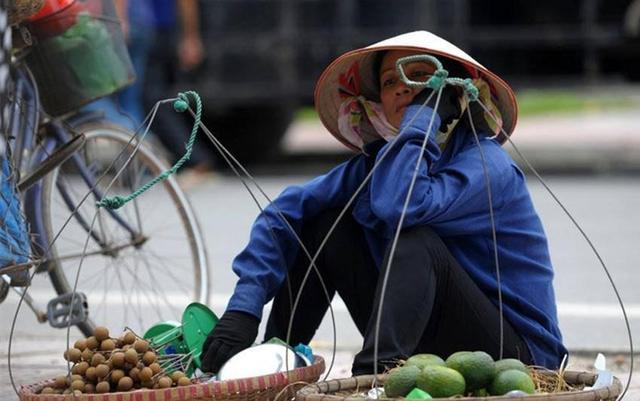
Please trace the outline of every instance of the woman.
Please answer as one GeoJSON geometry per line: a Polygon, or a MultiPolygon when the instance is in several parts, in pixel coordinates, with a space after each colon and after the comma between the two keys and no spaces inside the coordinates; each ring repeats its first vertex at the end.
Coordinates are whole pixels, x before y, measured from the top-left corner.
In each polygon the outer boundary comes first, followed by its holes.
{"type": "MultiPolygon", "coordinates": [[[[322,122],[335,137],[359,154],[325,174],[303,185],[288,188],[256,219],[248,246],[234,259],[233,268],[240,278],[226,311],[203,346],[203,368],[214,373],[228,358],[254,342],[264,303],[275,297],[264,338],[286,338],[292,301],[309,266],[308,257],[300,250],[295,238],[278,216],[280,210],[313,255],[334,221],[375,165],[375,170],[325,245],[316,262],[330,295],[340,294],[364,339],[362,350],[355,357],[352,369],[354,376],[374,371],[374,334],[384,272],[389,267],[389,277],[382,309],[378,346],[378,372],[413,354],[429,352],[445,357],[459,350],[483,350],[495,357],[514,357],[528,363],[556,368],[566,352],[558,326],[552,281],[553,275],[545,233],[531,202],[523,174],[500,146],[507,138],[499,132],[513,133],[517,114],[516,98],[509,86],[454,45],[423,30],[402,35],[342,55],[323,72],[316,86],[315,103],[322,122]],[[399,58],[415,54],[430,54],[442,60],[453,75],[471,77],[488,112],[469,101],[456,86],[444,86],[439,106],[434,111],[436,92],[407,87],[394,67],[399,58]],[[499,293],[490,210],[482,157],[489,173],[501,284],[499,293]],[[421,162],[408,208],[403,208],[418,158],[421,162]],[[391,253],[391,242],[402,215],[404,220],[395,252],[391,253]],[[479,138],[480,151],[466,113],[469,106],[479,138]],[[425,135],[428,139],[425,152],[421,153],[425,135]],[[504,318],[501,325],[500,298],[504,318]]],[[[310,274],[293,321],[290,344],[309,343],[329,306],[316,274],[310,274]]],[[[430,62],[418,61],[405,65],[406,75],[413,80],[427,80],[436,70],[430,62]]]]}

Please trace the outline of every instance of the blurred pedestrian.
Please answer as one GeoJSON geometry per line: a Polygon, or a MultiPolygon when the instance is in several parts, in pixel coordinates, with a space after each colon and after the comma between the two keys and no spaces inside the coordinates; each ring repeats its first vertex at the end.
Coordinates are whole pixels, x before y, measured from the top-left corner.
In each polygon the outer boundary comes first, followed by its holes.
{"type": "Polygon", "coordinates": [[[129,117],[133,119],[134,128],[138,127],[142,122],[146,114],[143,107],[143,85],[145,81],[148,56],[155,38],[154,23],[154,12],[151,0],[118,0],[116,3],[122,24],[123,33],[127,42],[127,46],[136,76],[135,82],[131,85],[116,94],[116,100],[121,110],[127,113],[129,117]]]}
{"type": "MultiPolygon", "coordinates": [[[[136,76],[136,80],[128,87],[111,96],[97,100],[86,106],[85,109],[103,112],[108,120],[134,131],[139,128],[145,117],[158,100],[176,96],[176,86],[182,74],[188,73],[200,65],[203,59],[203,49],[199,31],[198,0],[116,0],[115,4],[136,76]]],[[[184,154],[185,148],[191,129],[190,117],[175,112],[170,107],[164,106],[156,114],[151,130],[154,137],[158,139],[167,151],[173,163],[184,154]]],[[[206,148],[201,143],[194,146],[191,158],[180,172],[179,179],[183,186],[192,186],[211,176],[213,160],[206,148]]]]}
{"type": "MultiPolygon", "coordinates": [[[[144,103],[147,110],[158,100],[176,95],[176,85],[182,76],[191,72],[203,61],[204,53],[200,32],[198,0],[149,0],[152,6],[154,19],[154,43],[150,50],[144,84],[144,103]]],[[[164,145],[178,158],[182,156],[188,136],[191,131],[191,125],[184,115],[173,112],[159,112],[154,123],[153,131],[164,145]]],[[[191,158],[180,178],[182,184],[189,186],[194,185],[203,179],[209,177],[213,166],[213,158],[206,149],[203,142],[196,142],[191,158]]]]}
{"type": "Polygon", "coordinates": [[[94,101],[84,107],[84,109],[104,113],[105,117],[109,121],[133,131],[138,129],[146,114],[143,107],[142,92],[146,69],[149,50],[153,42],[154,34],[154,18],[151,0],[115,0],[114,3],[128,51],[136,77],[135,81],[130,85],[114,94],[94,101]]]}

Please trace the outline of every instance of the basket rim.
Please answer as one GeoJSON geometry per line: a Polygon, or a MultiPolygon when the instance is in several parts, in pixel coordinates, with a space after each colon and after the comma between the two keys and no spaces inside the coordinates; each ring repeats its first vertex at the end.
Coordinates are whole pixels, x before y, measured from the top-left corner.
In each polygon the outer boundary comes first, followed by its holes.
{"type": "MultiPolygon", "coordinates": [[[[370,387],[375,375],[364,375],[349,378],[324,381],[308,385],[296,392],[296,401],[364,401],[364,397],[330,395],[330,392],[345,391],[361,388],[365,389],[370,387]]],[[[585,401],[614,400],[622,392],[622,385],[619,379],[614,376],[612,385],[603,388],[579,391],[568,391],[546,394],[534,394],[526,396],[526,400],[540,400],[585,401]]],[[[564,378],[570,383],[592,385],[597,377],[595,373],[580,371],[564,371],[564,378]]],[[[466,401],[485,401],[514,399],[510,397],[498,396],[489,396],[485,397],[465,397],[460,399],[466,401]]],[[[379,373],[377,380],[383,383],[388,375],[379,373]]],[[[404,401],[404,398],[384,398],[380,400],[391,400],[404,401]]],[[[545,374],[545,370],[540,370],[539,373],[545,374]]]]}
{"type": "Polygon", "coordinates": [[[83,394],[78,396],[55,394],[37,394],[44,386],[54,383],[54,378],[27,385],[22,385],[19,391],[19,397],[21,401],[134,401],[142,400],[144,395],[153,393],[155,401],[183,401],[203,399],[223,400],[232,396],[237,400],[239,395],[259,394],[269,391],[280,391],[288,385],[299,381],[316,382],[325,370],[325,362],[323,357],[319,355],[314,355],[314,361],[312,365],[298,368],[284,372],[248,378],[190,384],[192,385],[162,389],[141,389],[125,392],[113,392],[101,394],[83,394]]]}
{"type": "Polygon", "coordinates": [[[8,10],[8,25],[16,25],[21,23],[31,16],[36,14],[40,10],[44,4],[44,0],[15,0],[9,4],[11,5],[8,10]]]}

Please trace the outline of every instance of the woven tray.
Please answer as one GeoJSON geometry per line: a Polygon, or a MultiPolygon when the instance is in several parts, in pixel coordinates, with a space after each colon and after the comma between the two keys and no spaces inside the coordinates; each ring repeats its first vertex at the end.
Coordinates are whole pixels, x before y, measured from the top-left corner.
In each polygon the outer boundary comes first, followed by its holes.
{"type": "Polygon", "coordinates": [[[44,0],[11,0],[7,3],[9,3],[8,16],[10,25],[16,24],[20,22],[39,11],[42,7],[44,3],[44,0]]]}
{"type": "Polygon", "coordinates": [[[21,401],[210,401],[214,400],[243,401],[270,401],[291,399],[297,390],[306,385],[317,381],[325,369],[325,363],[323,358],[315,355],[315,361],[313,365],[296,369],[286,372],[244,379],[232,380],[198,384],[159,390],[150,390],[144,389],[127,392],[120,392],[104,394],[85,394],[77,396],[69,395],[45,395],[37,394],[42,388],[53,383],[53,380],[20,387],[19,396],[21,401]]]}
{"type": "MultiPolygon", "coordinates": [[[[306,386],[296,393],[295,397],[296,401],[365,401],[364,397],[355,395],[369,390],[375,376],[369,375],[321,382],[306,386]]],[[[545,394],[538,394],[522,397],[527,400],[544,401],[614,401],[623,389],[619,380],[615,377],[612,386],[596,390],[564,392],[545,394]]],[[[579,385],[583,384],[589,386],[595,382],[597,375],[585,372],[565,371],[564,378],[567,383],[573,385],[579,385]]],[[[489,397],[471,397],[455,398],[460,400],[471,401],[513,400],[513,397],[491,396],[489,397]]],[[[378,375],[378,382],[383,384],[387,375],[378,375]]],[[[403,397],[396,400],[404,400],[403,397]]]]}

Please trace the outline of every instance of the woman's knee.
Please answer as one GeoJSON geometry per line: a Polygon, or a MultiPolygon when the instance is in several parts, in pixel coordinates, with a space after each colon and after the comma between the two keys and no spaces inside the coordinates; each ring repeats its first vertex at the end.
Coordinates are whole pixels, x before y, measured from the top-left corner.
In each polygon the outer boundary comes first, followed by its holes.
{"type": "Polygon", "coordinates": [[[406,240],[420,241],[422,243],[442,243],[441,238],[432,227],[428,226],[413,226],[402,229],[400,233],[400,238],[406,240]]]}
{"type": "MultiPolygon", "coordinates": [[[[414,226],[403,229],[400,233],[394,256],[394,261],[404,259],[411,259],[422,264],[426,264],[430,266],[437,267],[446,264],[451,256],[446,246],[439,235],[430,226],[414,226]]],[[[386,250],[389,254],[390,249],[386,250]]]]}

